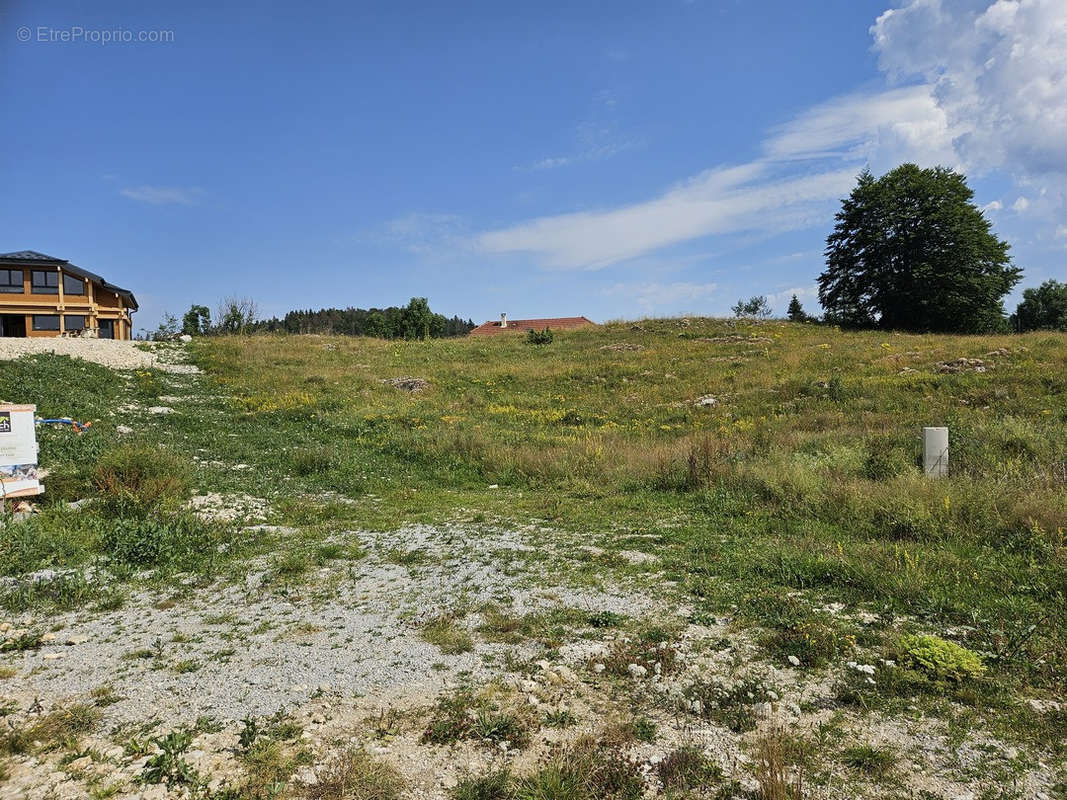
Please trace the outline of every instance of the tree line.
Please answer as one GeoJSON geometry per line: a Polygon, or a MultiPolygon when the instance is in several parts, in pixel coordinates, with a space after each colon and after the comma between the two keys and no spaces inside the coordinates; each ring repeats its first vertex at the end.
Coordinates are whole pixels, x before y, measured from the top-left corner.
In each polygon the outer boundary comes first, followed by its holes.
{"type": "Polygon", "coordinates": [[[207,336],[277,332],[296,334],[331,334],[396,339],[423,339],[463,336],[476,326],[473,321],[454,316],[450,318],[432,311],[426,298],[413,297],[406,306],[364,309],[355,307],[299,310],[290,311],[283,318],[260,319],[256,302],[250,298],[228,297],[219,302],[213,314],[209,306],[193,304],[180,320],[166,312],[158,329],[148,334],[151,339],[171,339],[180,335],[207,336]]]}

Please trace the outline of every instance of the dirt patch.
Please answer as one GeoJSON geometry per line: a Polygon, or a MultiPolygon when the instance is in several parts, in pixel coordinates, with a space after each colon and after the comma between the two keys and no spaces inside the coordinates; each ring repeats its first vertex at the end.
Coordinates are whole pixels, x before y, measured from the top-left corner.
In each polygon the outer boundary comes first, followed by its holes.
{"type": "Polygon", "coordinates": [[[600,350],[616,351],[639,351],[644,349],[644,346],[639,344],[620,342],[602,346],[601,345],[600,350]]]}

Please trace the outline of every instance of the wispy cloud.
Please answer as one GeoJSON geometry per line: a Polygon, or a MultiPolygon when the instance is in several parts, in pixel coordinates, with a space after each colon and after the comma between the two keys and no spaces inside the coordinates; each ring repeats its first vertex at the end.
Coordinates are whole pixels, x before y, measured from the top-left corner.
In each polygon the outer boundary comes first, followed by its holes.
{"type": "Polygon", "coordinates": [[[811,224],[813,204],[825,204],[839,197],[854,182],[856,169],[850,168],[788,178],[776,178],[773,163],[755,162],[743,166],[709,170],[649,201],[612,210],[574,213],[540,218],[505,229],[484,233],[476,238],[475,247],[490,253],[521,251],[533,253],[548,267],[598,269],[675,243],[709,235],[772,227],[781,231],[811,224]]]}
{"type": "Polygon", "coordinates": [[[153,205],[167,205],[171,204],[184,205],[192,205],[198,202],[203,193],[201,189],[197,188],[167,187],[159,186],[144,185],[140,186],[120,188],[119,192],[123,196],[136,201],[153,205]]]}
{"type": "Polygon", "coordinates": [[[463,220],[456,214],[419,212],[415,211],[387,220],[376,227],[361,231],[357,237],[360,241],[382,245],[399,246],[416,255],[431,255],[454,251],[463,248],[467,241],[463,220]]]}

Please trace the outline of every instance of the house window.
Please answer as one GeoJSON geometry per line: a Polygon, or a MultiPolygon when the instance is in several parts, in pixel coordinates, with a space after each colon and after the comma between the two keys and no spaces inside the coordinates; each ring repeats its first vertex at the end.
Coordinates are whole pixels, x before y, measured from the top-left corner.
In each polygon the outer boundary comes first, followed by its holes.
{"type": "Polygon", "coordinates": [[[66,332],[81,331],[85,329],[85,315],[64,315],[64,327],[66,332]]]}
{"type": "Polygon", "coordinates": [[[24,288],[23,284],[24,276],[22,270],[8,269],[0,269],[0,293],[24,293],[24,288]]]}
{"type": "Polygon", "coordinates": [[[60,331],[60,319],[59,315],[33,315],[32,320],[32,327],[34,331],[60,331]]]}
{"type": "Polygon", "coordinates": [[[31,273],[31,293],[38,294],[58,294],[58,287],[59,273],[55,271],[32,270],[31,273]]]}
{"type": "Polygon", "coordinates": [[[85,284],[82,279],[65,274],[63,276],[63,284],[64,294],[73,295],[85,295],[85,284]]]}

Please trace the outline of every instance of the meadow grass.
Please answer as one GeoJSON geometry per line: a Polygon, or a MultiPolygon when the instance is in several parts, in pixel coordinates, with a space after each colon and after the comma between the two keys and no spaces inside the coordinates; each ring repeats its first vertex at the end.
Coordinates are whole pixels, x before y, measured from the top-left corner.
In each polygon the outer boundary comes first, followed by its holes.
{"type": "MultiPolygon", "coordinates": [[[[1067,335],[1050,333],[980,337],[854,332],[791,323],[695,319],[619,323],[558,335],[549,346],[529,346],[521,336],[412,342],[340,337],[268,335],[197,340],[191,350],[207,377],[193,387],[195,406],[146,421],[131,445],[114,434],[116,405],[170,379],[165,376],[132,379],[71,359],[37,357],[6,363],[0,378],[0,398],[38,403],[43,413],[98,419],[90,435],[42,430],[42,461],[53,470],[45,503],[88,496],[114,500],[112,477],[145,476],[142,446],[161,447],[182,465],[175,485],[144,481],[108,513],[137,521],[160,490],[166,506],[190,488],[271,498],[277,521],[302,528],[301,553],[275,555],[279,569],[308,564],[314,536],[360,527],[381,530],[418,522],[548,526],[607,551],[577,560],[591,581],[609,569],[641,574],[644,568],[612,554],[637,549],[657,556],[656,570],[681,590],[698,620],[725,610],[766,631],[760,641],[772,659],[797,658],[803,668],[835,662],[853,644],[858,631],[827,616],[818,605],[834,600],[879,616],[861,645],[892,654],[895,642],[877,638],[897,622],[940,632],[954,625],[959,642],[982,655],[990,669],[971,696],[1003,710],[1003,689],[1045,699],[1067,695],[1067,335]],[[921,427],[947,424],[951,437],[951,477],[928,480],[920,473],[921,427]],[[430,386],[412,394],[384,382],[405,375],[425,379],[430,386]],[[942,371],[963,357],[982,359],[985,371],[942,371]]],[[[104,537],[92,511],[76,516],[56,504],[30,530],[0,542],[0,566],[5,574],[105,557],[113,564],[146,551],[165,569],[190,569],[195,552],[226,553],[226,561],[280,546],[267,534],[241,536],[242,548],[230,549],[227,529],[183,529],[169,511],[160,530],[134,524],[104,537]]],[[[1064,733],[1063,723],[1043,716],[1026,726],[1046,741],[1064,733]]],[[[501,618],[499,636],[526,635],[501,618]]],[[[417,554],[397,553],[393,560],[417,568],[417,554]]]]}
{"type": "Polygon", "coordinates": [[[996,663],[996,678],[1026,685],[1036,693],[1062,693],[1067,650],[1067,337],[1057,334],[981,337],[849,332],[814,325],[698,319],[640,321],[560,335],[547,347],[528,346],[521,337],[403,342],[316,336],[227,338],[198,341],[195,355],[230,404],[228,425],[233,457],[257,463],[259,474],[238,476],[240,491],[266,493],[279,486],[298,496],[334,491],[371,502],[331,508],[319,522],[389,527],[408,522],[456,520],[546,524],[582,534],[604,548],[652,550],[699,607],[710,613],[736,605],[742,617],[768,629],[768,652],[820,665],[852,645],[851,632],[810,608],[772,617],[765,612],[792,591],[934,626],[966,625],[965,643],[996,663]],[[947,424],[951,434],[951,477],[931,481],[920,473],[921,427],[947,424]],[[423,377],[431,386],[417,393],[402,392],[382,381],[401,376],[423,377]],[[982,359],[984,371],[943,372],[963,357],[982,359]]]}

